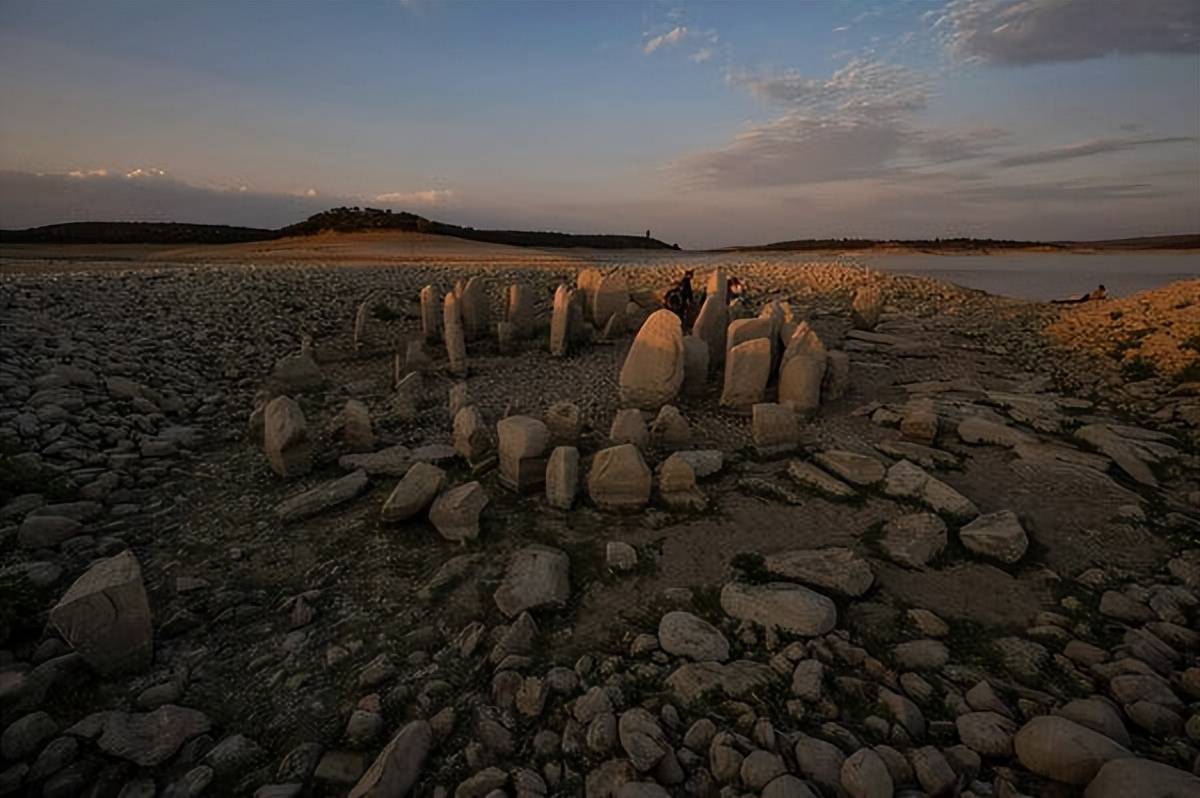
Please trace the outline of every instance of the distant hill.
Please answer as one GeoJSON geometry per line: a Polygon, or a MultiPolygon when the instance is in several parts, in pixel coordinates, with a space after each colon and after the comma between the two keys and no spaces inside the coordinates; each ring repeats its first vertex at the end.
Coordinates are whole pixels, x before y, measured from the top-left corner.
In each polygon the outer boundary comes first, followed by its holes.
{"type": "Polygon", "coordinates": [[[301,222],[275,230],[256,228],[178,223],[136,222],[75,222],[18,230],[0,230],[0,243],[47,244],[223,244],[271,240],[285,237],[314,235],[324,232],[357,232],[373,230],[394,230],[449,236],[476,241],[525,247],[621,249],[678,249],[678,247],[647,236],[583,234],[537,231],[481,230],[430,220],[411,213],[368,208],[342,207],[318,213],[301,222]]]}
{"type": "Polygon", "coordinates": [[[884,240],[866,239],[808,239],[778,242],[764,245],[736,246],[725,249],[736,251],[804,251],[897,249],[942,252],[979,252],[991,250],[1126,250],[1177,250],[1200,249],[1200,234],[1187,234],[1094,241],[1055,241],[1047,242],[967,238],[907,239],[884,240]]]}

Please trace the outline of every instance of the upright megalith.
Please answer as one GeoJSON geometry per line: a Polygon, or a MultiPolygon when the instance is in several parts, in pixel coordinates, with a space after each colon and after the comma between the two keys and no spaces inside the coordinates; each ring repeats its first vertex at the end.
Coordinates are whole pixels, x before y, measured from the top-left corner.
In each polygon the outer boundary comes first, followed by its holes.
{"type": "Polygon", "coordinates": [[[422,334],[425,341],[430,342],[437,342],[441,337],[441,324],[438,309],[438,301],[436,289],[431,285],[425,285],[420,292],[420,305],[422,329],[422,334]]]}
{"type": "Polygon", "coordinates": [[[280,396],[271,400],[265,407],[263,419],[263,444],[264,452],[273,470],[282,477],[289,478],[308,473],[312,465],[312,448],[308,435],[306,418],[298,403],[286,396],[280,396]]]}
{"type": "Polygon", "coordinates": [[[827,364],[827,354],[823,343],[806,322],[801,322],[792,334],[781,360],[779,383],[779,403],[791,406],[797,413],[811,413],[819,408],[823,383],[827,364]]]}
{"type": "Polygon", "coordinates": [[[696,398],[703,396],[707,389],[708,372],[710,360],[710,351],[704,340],[694,335],[689,335],[684,337],[684,380],[681,391],[685,397],[696,398]]]}
{"type": "Polygon", "coordinates": [[[708,362],[714,366],[721,366],[725,360],[728,322],[728,310],[726,304],[717,296],[710,293],[705,299],[692,328],[692,334],[704,341],[708,350],[708,362]]]}
{"type": "Polygon", "coordinates": [[[706,296],[717,298],[723,307],[728,303],[728,279],[723,267],[717,266],[709,273],[706,283],[706,296]]]}
{"type": "Polygon", "coordinates": [[[637,447],[631,444],[623,444],[601,450],[595,455],[588,477],[588,493],[593,502],[601,509],[615,511],[637,510],[649,503],[652,487],[652,474],[637,447]]]}
{"type": "Polygon", "coordinates": [[[572,324],[572,318],[577,311],[577,305],[574,298],[574,292],[566,284],[560,284],[556,290],[553,302],[550,331],[550,353],[556,357],[564,357],[568,352],[571,344],[572,324]]]}
{"type": "Polygon", "coordinates": [[[477,340],[486,336],[490,328],[490,315],[489,302],[486,284],[481,276],[473,276],[464,285],[460,298],[460,309],[464,334],[467,340],[477,340]]]}
{"type": "Polygon", "coordinates": [[[649,410],[656,410],[674,399],[682,387],[684,376],[684,349],[682,327],[678,316],[665,308],[652,314],[641,327],[622,366],[619,379],[621,401],[623,405],[649,410]]]}
{"type": "Polygon", "coordinates": [[[545,478],[547,463],[546,451],[550,441],[550,432],[542,421],[528,416],[517,415],[504,418],[497,424],[500,480],[506,487],[519,492],[541,485],[545,478]]]}
{"type": "Polygon", "coordinates": [[[443,308],[443,332],[451,374],[462,375],[467,372],[465,334],[462,319],[459,298],[453,293],[449,293],[445,296],[443,308]]]}
{"type": "Polygon", "coordinates": [[[284,393],[300,393],[317,389],[323,386],[325,382],[324,375],[314,359],[311,338],[305,336],[305,344],[300,352],[280,358],[274,365],[271,381],[277,389],[284,393]]]}
{"type": "Polygon", "coordinates": [[[362,349],[366,344],[368,340],[368,325],[370,313],[370,299],[358,305],[355,316],[353,332],[353,345],[356,351],[362,349]]]}
{"type": "Polygon", "coordinates": [[[614,445],[629,443],[644,449],[649,444],[649,432],[641,411],[632,408],[618,410],[615,415],[609,433],[610,442],[614,445]]]}
{"type": "Polygon", "coordinates": [[[528,286],[522,283],[515,283],[508,286],[506,308],[506,321],[512,325],[514,337],[518,339],[529,338],[533,332],[535,321],[535,309],[533,292],[528,286]]]}
{"type": "Polygon", "coordinates": [[[856,328],[866,330],[873,330],[878,323],[883,308],[883,292],[878,284],[869,284],[858,289],[852,301],[852,321],[856,328]]]}
{"type": "Polygon", "coordinates": [[[452,441],[456,452],[471,465],[475,465],[486,459],[494,450],[492,436],[481,414],[473,404],[459,409],[453,419],[452,441]]]}
{"type": "Polygon", "coordinates": [[[771,373],[771,341],[763,337],[756,337],[735,346],[729,351],[725,363],[724,386],[720,402],[721,406],[734,411],[743,413],[762,400],[771,373]]]}
{"type": "Polygon", "coordinates": [[[629,294],[627,281],[624,275],[616,274],[612,274],[602,277],[595,285],[593,295],[589,297],[590,301],[590,318],[595,326],[602,329],[606,328],[612,318],[619,315],[623,317],[625,307],[629,300],[629,294]]]}
{"type": "Polygon", "coordinates": [[[577,274],[575,292],[579,297],[588,321],[592,321],[591,313],[598,286],[603,277],[597,269],[589,267],[582,270],[577,274]]]}
{"type": "Polygon", "coordinates": [[[372,425],[369,409],[365,403],[357,399],[349,399],[334,420],[334,437],[342,443],[346,451],[353,453],[361,453],[375,451],[375,436],[372,425]]]}
{"type": "Polygon", "coordinates": [[[547,501],[553,507],[564,510],[569,510],[573,504],[577,495],[579,478],[579,452],[575,446],[558,446],[552,452],[548,460],[545,475],[547,501]]]}
{"type": "Polygon", "coordinates": [[[150,665],[153,655],[152,616],[138,561],[132,552],[126,550],[118,555],[97,561],[80,577],[76,580],[49,613],[49,622],[92,668],[103,675],[144,669],[150,665]]]}

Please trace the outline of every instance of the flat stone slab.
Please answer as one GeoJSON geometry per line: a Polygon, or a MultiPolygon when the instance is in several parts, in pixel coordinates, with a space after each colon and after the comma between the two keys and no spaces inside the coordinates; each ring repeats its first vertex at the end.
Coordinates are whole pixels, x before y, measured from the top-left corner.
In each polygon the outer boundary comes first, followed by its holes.
{"type": "Polygon", "coordinates": [[[371,453],[349,454],[340,457],[338,461],[339,466],[345,470],[352,471],[361,470],[372,476],[404,476],[413,463],[417,461],[408,447],[401,445],[395,445],[371,453]]]}
{"type": "Polygon", "coordinates": [[[818,465],[849,483],[861,486],[873,485],[883,481],[886,471],[884,464],[873,457],[842,450],[828,450],[817,454],[813,458],[818,465]]]}
{"type": "Polygon", "coordinates": [[[159,765],[171,758],[188,739],[209,732],[211,725],[208,717],[198,710],[167,704],[150,712],[142,713],[128,713],[116,711],[103,711],[89,716],[67,730],[67,734],[96,740],[97,746],[106,753],[147,768],[159,765]]]}
{"type": "Polygon", "coordinates": [[[934,511],[960,521],[968,521],[979,515],[978,508],[968,499],[948,485],[931,476],[919,467],[907,461],[902,460],[888,469],[884,491],[887,495],[898,498],[905,498],[920,502],[934,511]]]}
{"type": "Polygon", "coordinates": [[[858,494],[853,488],[836,478],[810,463],[796,460],[789,463],[787,474],[793,481],[800,485],[837,499],[845,499],[852,498],[858,494]]]}
{"type": "Polygon", "coordinates": [[[838,547],[795,550],[770,555],[765,558],[765,568],[773,575],[805,583],[853,597],[861,596],[868,591],[874,582],[874,575],[868,563],[848,548],[838,547]]]}
{"type": "Polygon", "coordinates": [[[683,704],[692,704],[714,694],[719,694],[731,698],[742,698],[778,682],[781,677],[767,665],[752,661],[738,660],[730,663],[706,662],[687,663],[681,666],[669,675],[665,681],[666,686],[683,704]]]}
{"type": "Polygon", "coordinates": [[[366,490],[369,484],[369,479],[365,471],[359,470],[338,479],[325,482],[310,490],[285,500],[277,506],[275,512],[280,521],[287,523],[303,519],[320,513],[354,498],[366,490]]]}
{"type": "Polygon", "coordinates": [[[959,530],[960,540],[967,549],[977,554],[1009,564],[1018,562],[1026,551],[1029,543],[1027,535],[1015,513],[1010,510],[1006,510],[980,516],[959,530]]]}
{"type": "Polygon", "coordinates": [[[837,608],[828,597],[796,584],[781,582],[762,584],[749,584],[732,582],[726,584],[722,590],[720,600],[722,608],[730,617],[755,623],[766,628],[775,628],[803,636],[818,636],[826,633],[836,626],[837,608]]]}
{"type": "Polygon", "coordinates": [[[546,546],[534,545],[517,551],[513,556],[504,579],[494,596],[498,608],[508,617],[515,617],[524,611],[538,608],[564,606],[570,595],[569,572],[569,556],[561,550],[546,546]]]}

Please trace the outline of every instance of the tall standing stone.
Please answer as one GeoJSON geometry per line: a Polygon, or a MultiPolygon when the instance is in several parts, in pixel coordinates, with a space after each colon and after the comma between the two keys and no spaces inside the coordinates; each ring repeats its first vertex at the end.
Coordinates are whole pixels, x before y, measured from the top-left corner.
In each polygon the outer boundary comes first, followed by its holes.
{"type": "Polygon", "coordinates": [[[669,310],[661,309],[652,314],[640,329],[622,366],[619,380],[621,401],[623,405],[649,410],[656,410],[663,405],[671,402],[678,394],[682,386],[684,375],[684,357],[682,328],[679,317],[669,310]]]}
{"type": "Polygon", "coordinates": [[[821,389],[826,370],[827,356],[825,348],[820,339],[807,323],[801,322],[792,335],[781,360],[779,383],[779,402],[791,406],[796,412],[805,413],[813,412],[820,407],[821,389]]]}
{"type": "Polygon", "coordinates": [[[728,305],[728,279],[723,267],[717,266],[709,273],[706,284],[706,296],[716,297],[722,306],[728,305]]]}
{"type": "Polygon", "coordinates": [[[366,344],[367,340],[368,325],[370,309],[368,300],[359,304],[357,308],[354,322],[353,337],[353,344],[355,349],[359,350],[366,344]]]}
{"type": "Polygon", "coordinates": [[[282,477],[289,478],[309,473],[312,463],[312,450],[308,435],[306,419],[298,403],[286,396],[279,396],[269,402],[264,411],[264,429],[263,433],[264,451],[273,470],[282,477]]]}
{"type": "Polygon", "coordinates": [[[721,406],[743,413],[761,401],[770,376],[771,364],[771,341],[765,338],[758,337],[737,345],[730,350],[725,365],[724,386],[720,402],[721,406]]]}
{"type": "Polygon", "coordinates": [[[597,269],[589,267],[582,270],[577,274],[575,293],[579,294],[588,321],[592,320],[590,315],[593,305],[593,300],[596,295],[597,288],[602,279],[602,275],[597,269]]]}
{"type": "Polygon", "coordinates": [[[618,315],[623,316],[625,307],[629,300],[629,294],[627,281],[624,275],[616,274],[611,274],[601,278],[595,285],[595,292],[591,298],[591,320],[597,328],[605,328],[613,316],[618,315]]]}
{"type": "Polygon", "coordinates": [[[529,338],[533,331],[535,319],[535,310],[533,292],[525,285],[521,283],[514,283],[508,287],[506,311],[506,320],[513,325],[515,338],[529,338]]]}
{"type": "Polygon", "coordinates": [[[497,424],[500,479],[505,486],[518,492],[540,485],[545,478],[547,463],[546,451],[550,440],[549,430],[541,420],[526,416],[518,415],[504,418],[497,424]]]}
{"type": "Polygon", "coordinates": [[[714,366],[721,366],[725,361],[728,320],[728,312],[726,304],[717,296],[710,293],[705,299],[700,311],[693,325],[692,334],[703,340],[708,349],[708,362],[714,366]]]}
{"type": "Polygon", "coordinates": [[[550,353],[556,357],[562,357],[566,355],[570,347],[573,310],[575,306],[574,293],[566,284],[560,284],[556,290],[553,303],[550,332],[550,353]]]}
{"type": "Polygon", "coordinates": [[[131,551],[127,550],[118,555],[97,561],[73,584],[49,613],[49,622],[92,668],[105,676],[119,672],[142,670],[150,665],[153,655],[152,617],[138,561],[131,551]]]}
{"type": "Polygon", "coordinates": [[[466,347],[464,330],[461,320],[461,316],[458,298],[453,293],[449,293],[445,296],[443,313],[444,325],[443,331],[451,374],[462,375],[466,373],[466,347]]]}
{"type": "Polygon", "coordinates": [[[868,330],[873,330],[878,323],[882,311],[883,301],[882,289],[876,283],[859,288],[853,299],[852,306],[852,318],[854,326],[859,329],[868,330]]]}
{"type": "Polygon", "coordinates": [[[420,300],[422,331],[424,339],[429,342],[437,342],[441,336],[441,328],[438,310],[437,292],[432,285],[427,285],[420,291],[420,300]]]}
{"type": "Polygon", "coordinates": [[[573,446],[558,446],[552,452],[548,460],[545,474],[547,502],[558,509],[569,510],[574,503],[578,489],[579,475],[579,451],[573,446]]]}
{"type": "Polygon", "coordinates": [[[486,284],[481,276],[473,276],[468,280],[463,288],[460,300],[460,308],[464,333],[467,340],[477,340],[486,336],[490,328],[490,312],[486,284]]]}

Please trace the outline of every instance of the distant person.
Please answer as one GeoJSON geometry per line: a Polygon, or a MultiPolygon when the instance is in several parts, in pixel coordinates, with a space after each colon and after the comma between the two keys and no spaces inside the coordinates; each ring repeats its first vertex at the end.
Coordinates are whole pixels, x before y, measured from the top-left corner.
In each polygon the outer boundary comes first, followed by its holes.
{"type": "Polygon", "coordinates": [[[695,302],[695,297],[692,285],[692,279],[695,271],[688,269],[677,283],[668,290],[664,296],[664,306],[678,316],[686,325],[692,313],[695,302]]]}
{"type": "Polygon", "coordinates": [[[1057,304],[1071,304],[1082,303],[1092,301],[1099,301],[1107,299],[1107,292],[1104,284],[1100,284],[1095,290],[1081,296],[1068,299],[1056,300],[1052,301],[1057,304]]]}
{"type": "Polygon", "coordinates": [[[727,285],[727,298],[729,302],[744,297],[745,287],[737,276],[728,278],[727,285]]]}
{"type": "Polygon", "coordinates": [[[1087,295],[1086,299],[1090,301],[1095,301],[1107,299],[1106,288],[1103,284],[1099,284],[1098,288],[1087,295]]]}

